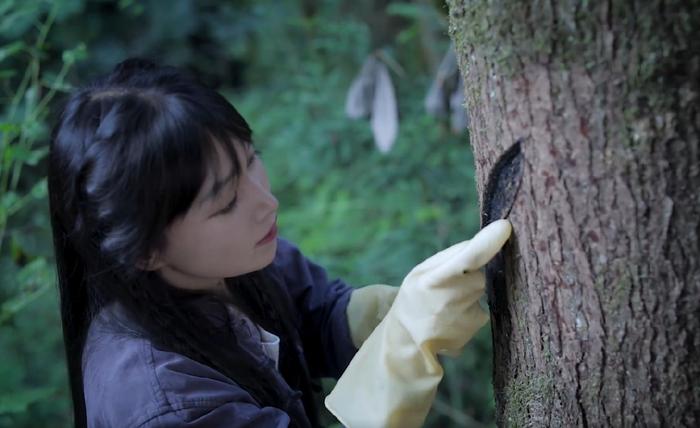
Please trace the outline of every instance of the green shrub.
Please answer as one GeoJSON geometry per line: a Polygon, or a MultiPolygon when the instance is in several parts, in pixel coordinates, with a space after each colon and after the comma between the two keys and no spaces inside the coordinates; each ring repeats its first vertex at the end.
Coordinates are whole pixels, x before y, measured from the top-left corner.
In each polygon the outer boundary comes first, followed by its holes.
{"type": "MultiPolygon", "coordinates": [[[[478,209],[471,152],[466,135],[454,136],[447,125],[425,114],[422,101],[433,74],[431,58],[441,55],[448,46],[442,9],[394,1],[388,12],[402,21],[384,53],[394,64],[391,69],[400,111],[400,131],[392,151],[382,155],[374,145],[368,122],[348,120],[344,114],[345,93],[375,40],[366,15],[356,14],[348,1],[328,0],[309,11],[301,1],[253,0],[225,4],[212,0],[161,1],[7,0],[0,5],[0,82],[2,86],[0,125],[0,362],[0,427],[71,426],[70,402],[65,373],[46,194],[45,165],[49,132],[61,98],[69,88],[107,70],[126,56],[149,56],[166,63],[187,67],[199,73],[206,81],[219,87],[250,122],[280,204],[279,221],[281,234],[299,244],[306,254],[355,286],[379,282],[397,285],[413,266],[440,249],[471,236],[478,228],[478,209]],[[425,47],[425,31],[429,31],[434,43],[425,47]]],[[[479,334],[461,358],[446,361],[446,377],[427,425],[445,427],[492,422],[493,402],[490,381],[490,338],[486,329],[479,334]]]]}

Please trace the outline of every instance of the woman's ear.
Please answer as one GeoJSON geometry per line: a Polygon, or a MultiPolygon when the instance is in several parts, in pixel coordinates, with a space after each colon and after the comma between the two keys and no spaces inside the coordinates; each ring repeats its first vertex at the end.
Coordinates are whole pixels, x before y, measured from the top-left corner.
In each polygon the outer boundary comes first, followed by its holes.
{"type": "Polygon", "coordinates": [[[154,251],[148,259],[142,259],[137,262],[137,267],[142,270],[149,271],[156,271],[160,269],[165,263],[160,257],[158,253],[154,251]]]}

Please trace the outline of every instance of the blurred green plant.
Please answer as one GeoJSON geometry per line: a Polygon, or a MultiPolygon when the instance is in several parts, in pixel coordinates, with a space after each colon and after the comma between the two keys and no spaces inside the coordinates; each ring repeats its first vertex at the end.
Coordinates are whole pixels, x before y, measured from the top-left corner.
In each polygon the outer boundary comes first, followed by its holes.
{"type": "MultiPolygon", "coordinates": [[[[392,1],[385,13],[402,21],[392,30],[394,42],[384,47],[396,89],[401,124],[398,137],[390,153],[382,154],[375,148],[368,122],[347,120],[343,109],[346,91],[366,56],[373,50],[374,25],[356,12],[357,1],[244,0],[226,4],[213,0],[179,0],[165,3],[155,0],[7,0],[0,4],[0,154],[0,361],[0,427],[71,426],[71,420],[53,268],[45,174],[48,133],[57,111],[57,99],[69,88],[102,73],[127,56],[143,56],[192,69],[210,84],[217,85],[250,122],[280,205],[279,220],[281,235],[297,243],[308,256],[325,266],[331,274],[358,286],[380,282],[398,285],[410,268],[435,252],[476,233],[479,217],[471,151],[465,135],[453,135],[447,125],[425,114],[422,103],[437,63],[449,44],[445,29],[445,9],[430,1],[392,1]]],[[[445,360],[445,377],[426,427],[491,426],[493,419],[490,336],[485,328],[469,345],[461,358],[445,360]]],[[[361,0],[363,10],[370,8],[370,0],[361,0]]]]}
{"type": "Polygon", "coordinates": [[[33,424],[39,418],[50,417],[65,426],[70,419],[66,411],[65,378],[62,365],[56,301],[46,293],[54,289],[55,279],[51,250],[46,179],[43,165],[47,152],[47,120],[54,97],[68,88],[66,78],[73,65],[86,57],[86,47],[82,43],[61,52],[60,67],[43,67],[49,44],[49,33],[57,18],[70,9],[70,2],[5,1],[0,10],[0,82],[2,86],[2,109],[0,116],[0,358],[3,362],[0,377],[0,425],[24,426],[33,424]],[[38,408],[38,414],[30,416],[29,409],[33,406],[38,408]]]}

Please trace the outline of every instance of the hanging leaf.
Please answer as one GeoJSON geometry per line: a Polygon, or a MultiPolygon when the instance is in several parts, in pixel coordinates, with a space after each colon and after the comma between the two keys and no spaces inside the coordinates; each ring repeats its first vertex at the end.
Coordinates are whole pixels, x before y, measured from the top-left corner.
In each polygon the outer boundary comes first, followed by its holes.
{"type": "Polygon", "coordinates": [[[453,92],[458,85],[459,73],[455,51],[452,44],[443,57],[424,101],[424,105],[428,113],[437,117],[444,117],[450,109],[450,99],[453,92]]]}
{"type": "Polygon", "coordinates": [[[442,82],[439,82],[436,77],[432,82],[424,101],[424,106],[427,112],[432,115],[438,117],[444,117],[447,113],[448,107],[445,101],[447,99],[442,88],[442,82]]]}
{"type": "Polygon", "coordinates": [[[373,99],[377,65],[379,63],[374,55],[370,55],[365,61],[360,71],[352,83],[347,94],[345,107],[346,115],[352,119],[357,119],[369,117],[371,113],[373,99]]]}
{"type": "Polygon", "coordinates": [[[398,132],[398,116],[397,103],[393,85],[387,67],[382,63],[376,63],[376,76],[372,108],[371,125],[374,137],[375,143],[381,152],[385,153],[389,151],[394,143],[398,132]]]}
{"type": "Polygon", "coordinates": [[[465,99],[464,92],[464,85],[461,76],[458,76],[458,82],[457,86],[450,96],[449,103],[450,101],[450,126],[452,131],[456,134],[464,132],[469,125],[469,116],[464,103],[465,99]]]}

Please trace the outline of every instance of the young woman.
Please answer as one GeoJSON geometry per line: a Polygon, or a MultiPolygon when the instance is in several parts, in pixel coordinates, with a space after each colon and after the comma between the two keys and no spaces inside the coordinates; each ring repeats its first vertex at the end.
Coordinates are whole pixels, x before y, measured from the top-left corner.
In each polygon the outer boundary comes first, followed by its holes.
{"type": "Polygon", "coordinates": [[[52,136],[49,158],[49,193],[64,334],[76,427],[306,427],[319,425],[314,396],[319,376],[340,377],[359,348],[388,311],[398,289],[377,284],[354,291],[342,281],[328,279],[324,270],[303,256],[293,244],[277,236],[276,221],[278,202],[270,191],[266,171],[253,145],[250,126],[222,96],[182,71],[133,58],[118,65],[109,75],[74,93],[67,102],[52,136]]]}

